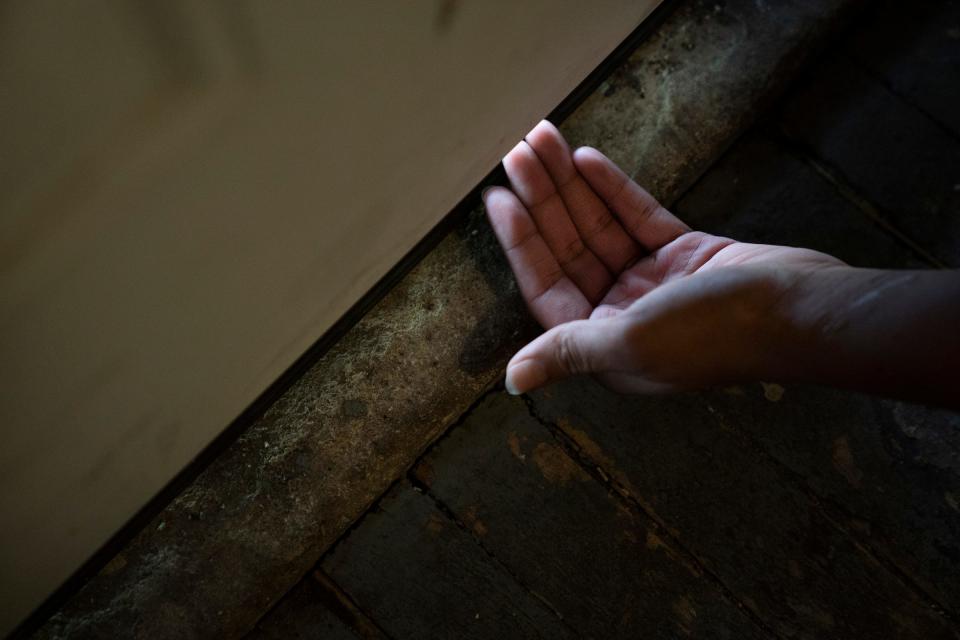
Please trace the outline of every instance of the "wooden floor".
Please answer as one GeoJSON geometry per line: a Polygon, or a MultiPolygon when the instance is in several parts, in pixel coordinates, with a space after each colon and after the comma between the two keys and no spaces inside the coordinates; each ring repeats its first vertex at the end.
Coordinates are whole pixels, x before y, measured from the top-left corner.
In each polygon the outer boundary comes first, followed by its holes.
{"type": "MultiPolygon", "coordinates": [[[[957,638],[960,627],[960,415],[827,389],[759,384],[689,395],[651,398],[617,396],[589,380],[575,380],[520,399],[491,390],[440,440],[258,625],[253,638],[489,638],[522,637],[957,638]]],[[[794,88],[682,198],[674,209],[694,227],[746,240],[806,246],[830,252],[859,267],[960,267],[960,2],[879,3],[795,84],[794,88]]]]}

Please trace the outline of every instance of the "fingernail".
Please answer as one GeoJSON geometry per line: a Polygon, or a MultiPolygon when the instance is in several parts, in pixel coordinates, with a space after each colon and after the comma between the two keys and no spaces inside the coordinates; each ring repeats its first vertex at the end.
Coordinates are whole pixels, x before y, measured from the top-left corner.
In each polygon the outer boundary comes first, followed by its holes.
{"type": "Polygon", "coordinates": [[[493,186],[488,186],[484,188],[483,188],[481,192],[481,200],[485,202],[487,194],[492,188],[493,190],[493,186]]]}
{"type": "Polygon", "coordinates": [[[540,387],[546,383],[548,378],[545,369],[541,363],[535,360],[526,360],[507,368],[505,380],[505,386],[507,391],[512,395],[520,395],[540,387]]]}

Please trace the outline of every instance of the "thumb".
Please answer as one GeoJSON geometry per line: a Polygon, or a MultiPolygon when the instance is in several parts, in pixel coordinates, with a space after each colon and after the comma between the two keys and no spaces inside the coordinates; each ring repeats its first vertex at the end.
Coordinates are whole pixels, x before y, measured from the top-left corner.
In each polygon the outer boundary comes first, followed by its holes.
{"type": "Polygon", "coordinates": [[[622,354],[622,324],[614,318],[571,321],[558,325],[541,335],[518,352],[507,365],[505,385],[509,393],[517,395],[531,391],[547,384],[578,374],[602,373],[614,367],[618,356],[622,354]]]}

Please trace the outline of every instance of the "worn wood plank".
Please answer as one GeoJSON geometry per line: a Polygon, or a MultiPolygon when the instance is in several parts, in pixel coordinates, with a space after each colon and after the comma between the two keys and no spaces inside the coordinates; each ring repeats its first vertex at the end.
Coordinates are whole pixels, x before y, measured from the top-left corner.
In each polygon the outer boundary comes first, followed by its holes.
{"type": "Polygon", "coordinates": [[[960,141],[943,133],[943,129],[921,112],[906,103],[845,58],[830,56],[814,66],[782,102],[781,122],[788,134],[806,146],[813,154],[827,163],[883,213],[896,228],[945,264],[960,266],[960,180],[956,172],[960,162],[960,141]]]}
{"type": "Polygon", "coordinates": [[[561,448],[548,430],[531,417],[524,401],[499,392],[482,403],[416,467],[416,475],[442,503],[451,510],[480,543],[526,585],[549,603],[580,636],[602,638],[707,636],[718,638],[769,638],[697,565],[668,541],[654,522],[609,493],[561,448]]]}
{"type": "Polygon", "coordinates": [[[960,607],[960,447],[960,414],[898,403],[847,392],[799,385],[783,387],[751,385],[730,393],[716,395],[712,404],[727,427],[750,433],[771,455],[797,475],[797,480],[815,492],[833,519],[918,585],[935,602],[956,614],[960,607]]]}
{"type": "Polygon", "coordinates": [[[399,640],[407,638],[575,638],[557,615],[534,594],[520,585],[463,530],[436,507],[430,498],[406,483],[401,483],[322,561],[323,569],[354,598],[361,608],[370,614],[390,636],[399,640]]]}
{"type": "Polygon", "coordinates": [[[535,410],[545,419],[558,425],[581,450],[583,456],[605,469],[639,505],[661,522],[679,544],[687,549],[760,619],[781,636],[801,638],[854,637],[956,638],[952,625],[932,610],[927,602],[834,525],[815,500],[801,490],[781,468],[752,449],[743,438],[722,428],[705,397],[694,395],[667,397],[627,397],[613,394],[588,378],[569,381],[534,395],[535,410]]]}
{"type": "Polygon", "coordinates": [[[911,250],[877,225],[811,167],[788,151],[762,129],[754,129],[735,144],[674,207],[677,214],[693,228],[730,237],[741,241],[799,246],[826,252],[855,266],[885,268],[926,266],[911,250]]]}
{"type": "Polygon", "coordinates": [[[872,9],[865,13],[843,47],[844,51],[881,80],[893,91],[924,111],[956,135],[960,137],[960,84],[956,81],[960,74],[960,3],[955,0],[931,0],[907,3],[890,0],[874,1],[872,9]]]}
{"type": "MultiPolygon", "coordinates": [[[[960,513],[957,506],[960,493],[960,415],[841,391],[801,386],[751,385],[732,393],[715,394],[710,401],[728,426],[750,433],[770,454],[797,474],[800,481],[836,507],[831,515],[952,612],[960,611],[960,513]]],[[[826,251],[860,267],[917,268],[916,256],[877,227],[809,167],[760,134],[752,133],[737,143],[676,206],[682,216],[696,226],[743,240],[799,245],[826,251]]],[[[911,158],[903,155],[888,159],[892,166],[910,172],[911,158]]]]}

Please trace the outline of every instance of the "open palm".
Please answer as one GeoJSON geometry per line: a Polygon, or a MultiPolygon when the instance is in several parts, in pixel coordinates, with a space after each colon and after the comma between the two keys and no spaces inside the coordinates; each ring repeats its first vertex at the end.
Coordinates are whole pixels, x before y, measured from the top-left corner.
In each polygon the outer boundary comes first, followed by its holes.
{"type": "MultiPolygon", "coordinates": [[[[547,121],[541,122],[502,160],[512,189],[494,187],[483,195],[493,229],[505,251],[522,294],[533,316],[547,329],[576,320],[602,320],[624,315],[642,315],[646,327],[660,319],[661,325],[674,323],[719,294],[732,295],[739,285],[770,268],[816,268],[843,265],[839,260],[815,251],[767,245],[750,244],[694,231],[674,216],[599,151],[584,146],[573,153],[557,129],[547,121]]],[[[630,389],[687,386],[684,380],[670,380],[672,374],[648,374],[630,389]]],[[[628,370],[633,366],[611,357],[609,369],[628,370]]]]}

